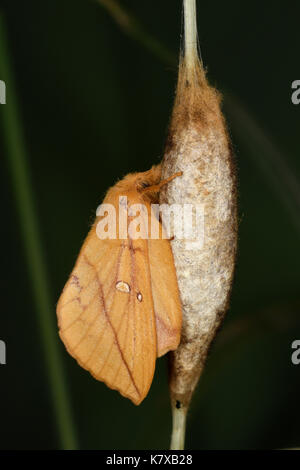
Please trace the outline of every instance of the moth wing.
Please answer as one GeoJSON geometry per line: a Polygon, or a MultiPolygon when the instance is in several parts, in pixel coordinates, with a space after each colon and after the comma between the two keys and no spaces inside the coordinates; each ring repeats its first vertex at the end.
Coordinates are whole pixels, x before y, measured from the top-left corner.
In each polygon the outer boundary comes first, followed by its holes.
{"type": "Polygon", "coordinates": [[[97,379],[106,383],[108,387],[117,390],[138,405],[148,393],[154,374],[157,348],[156,341],[156,332],[147,245],[147,240],[100,240],[96,235],[96,223],[91,230],[82,248],[75,266],[59,300],[57,311],[60,335],[68,351],[82,367],[86,369],[97,379]]]}
{"type": "Polygon", "coordinates": [[[167,353],[168,351],[177,349],[180,341],[180,337],[182,321],[182,312],[180,296],[178,287],[173,255],[171,248],[170,241],[166,239],[149,239],[148,244],[151,278],[152,291],[154,306],[156,324],[157,340],[157,356],[159,357],[167,353]]]}

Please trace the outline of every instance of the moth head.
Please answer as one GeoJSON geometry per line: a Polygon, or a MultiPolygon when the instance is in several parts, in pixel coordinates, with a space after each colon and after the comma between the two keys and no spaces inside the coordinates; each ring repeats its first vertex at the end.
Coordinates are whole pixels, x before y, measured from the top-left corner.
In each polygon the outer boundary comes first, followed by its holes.
{"type": "Polygon", "coordinates": [[[113,187],[110,191],[112,190],[125,193],[132,192],[136,192],[142,194],[145,189],[156,185],[160,182],[161,176],[161,165],[155,165],[149,170],[145,172],[133,173],[128,174],[113,187]]]}
{"type": "Polygon", "coordinates": [[[137,178],[136,179],[136,187],[137,191],[141,192],[145,189],[156,185],[160,183],[161,177],[161,166],[159,165],[155,165],[157,166],[154,166],[149,170],[145,172],[136,174],[137,178]]]}

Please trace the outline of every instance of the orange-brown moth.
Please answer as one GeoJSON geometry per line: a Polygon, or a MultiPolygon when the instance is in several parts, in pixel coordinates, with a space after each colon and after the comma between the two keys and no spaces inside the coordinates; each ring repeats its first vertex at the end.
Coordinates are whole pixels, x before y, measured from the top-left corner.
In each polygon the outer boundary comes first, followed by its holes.
{"type": "MultiPolygon", "coordinates": [[[[159,220],[159,239],[143,239],[121,238],[118,225],[115,239],[100,239],[97,235],[97,225],[104,217],[99,215],[95,221],[82,247],[74,268],[65,286],[58,303],[57,310],[60,337],[69,353],[98,380],[105,382],[107,386],[118,391],[137,405],[146,397],[153,379],[156,358],[176,349],[180,340],[182,313],[175,268],[169,240],[161,238],[163,229],[159,220]]],[[[158,195],[161,187],[180,174],[176,174],[161,182],[161,165],[156,165],[146,172],[130,174],[109,189],[103,202],[114,206],[118,222],[121,209],[118,198],[126,196],[128,209],[135,204],[143,204],[147,209],[147,218],[153,217],[151,203],[158,203],[158,195]]]]}

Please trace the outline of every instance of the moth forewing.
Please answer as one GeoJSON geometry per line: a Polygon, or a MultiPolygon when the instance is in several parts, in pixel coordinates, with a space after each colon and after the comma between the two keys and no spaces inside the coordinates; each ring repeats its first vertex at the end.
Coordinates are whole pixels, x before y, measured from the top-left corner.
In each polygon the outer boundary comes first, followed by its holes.
{"type": "MultiPolygon", "coordinates": [[[[86,369],[96,378],[138,404],[145,398],[153,380],[156,357],[176,348],[180,340],[181,310],[175,269],[169,240],[150,240],[148,232],[145,238],[124,237],[117,222],[116,239],[100,239],[96,224],[106,216],[104,211],[96,220],[83,245],[74,268],[59,300],[57,310],[60,336],[68,351],[82,367],[86,369]]],[[[140,192],[141,182],[149,186],[159,184],[160,170],[155,167],[147,172],[128,175],[107,192],[104,203],[113,207],[118,222],[122,214],[124,223],[124,210],[127,215],[127,229],[134,218],[129,210],[135,205],[142,204],[147,210],[140,212],[141,221],[150,227],[148,223],[151,216],[151,195],[140,192]]]]}

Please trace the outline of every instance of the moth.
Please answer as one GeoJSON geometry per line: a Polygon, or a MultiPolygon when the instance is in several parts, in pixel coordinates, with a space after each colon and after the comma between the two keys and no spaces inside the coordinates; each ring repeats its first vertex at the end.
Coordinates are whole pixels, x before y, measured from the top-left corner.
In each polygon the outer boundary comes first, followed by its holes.
{"type": "Polygon", "coordinates": [[[155,216],[152,208],[153,203],[157,203],[160,189],[182,173],[177,173],[161,182],[161,165],[156,165],[146,172],[130,174],[109,189],[102,204],[113,206],[117,222],[116,236],[112,238],[99,238],[97,228],[105,220],[105,213],[98,215],[82,247],[75,265],[60,297],[57,307],[59,334],[67,350],[83,368],[87,370],[97,379],[131,400],[134,404],[139,405],[146,396],[153,380],[156,359],[179,346],[182,318],[182,310],[170,240],[163,237],[163,229],[161,220],[156,218],[159,228],[159,237],[155,239],[131,237],[127,232],[124,238],[119,223],[126,215],[128,225],[134,220],[131,209],[142,204],[146,211],[139,211],[145,223],[155,216]]]}

